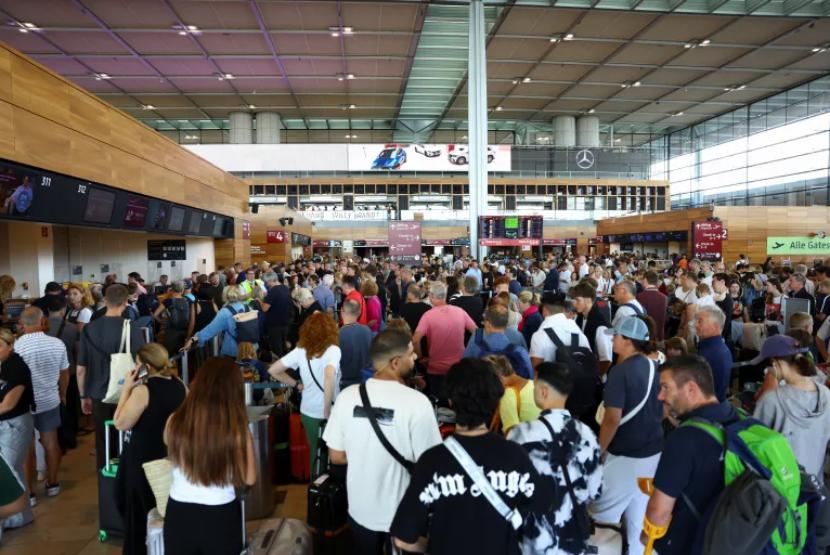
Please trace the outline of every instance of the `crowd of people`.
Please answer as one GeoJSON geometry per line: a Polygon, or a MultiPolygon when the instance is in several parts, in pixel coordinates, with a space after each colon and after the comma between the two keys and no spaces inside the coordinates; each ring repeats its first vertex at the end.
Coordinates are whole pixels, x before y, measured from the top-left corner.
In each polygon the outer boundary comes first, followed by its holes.
{"type": "MultiPolygon", "coordinates": [[[[434,259],[413,267],[386,259],[330,259],[229,268],[150,284],[132,272],[122,284],[114,274],[101,284],[53,283],[21,313],[15,331],[0,327],[0,530],[30,523],[39,485],[34,445],[42,445],[44,495],[60,495],[60,458],[85,429],[95,433],[96,470],[106,465],[106,420],[127,434],[116,481],[117,503],[125,522],[124,553],[144,553],[148,511],[156,504],[141,465],[166,456],[174,467],[163,537],[169,553],[237,553],[242,547],[236,489],[257,479],[243,396],[243,379],[279,381],[301,393],[297,408],[309,446],[311,470],[344,464],[354,554],[387,554],[392,545],[407,552],[577,555],[588,551],[596,525],[615,527],[631,555],[643,553],[651,530],[662,530],[654,548],[662,555],[690,553],[701,532],[699,519],[725,490],[723,444],[691,421],[727,426],[749,417],[786,437],[797,463],[823,485],[830,426],[830,394],[823,371],[830,337],[830,269],[826,267],[752,265],[743,255],[735,264],[682,258],[659,262],[636,256],[578,256],[538,258],[434,259]],[[136,360],[115,402],[109,398],[111,355],[126,351],[136,360]],[[178,368],[169,358],[180,350],[194,353],[190,368],[178,368]],[[450,435],[440,426],[436,414],[453,414],[455,428],[450,435]],[[189,389],[180,379],[190,369],[189,389]]],[[[0,276],[0,293],[15,289],[11,276],[0,276]]]]}

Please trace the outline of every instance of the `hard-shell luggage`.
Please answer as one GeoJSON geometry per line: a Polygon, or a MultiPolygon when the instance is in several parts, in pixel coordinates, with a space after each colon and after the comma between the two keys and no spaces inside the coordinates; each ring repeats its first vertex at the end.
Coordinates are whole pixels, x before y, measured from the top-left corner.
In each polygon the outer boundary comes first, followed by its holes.
{"type": "Polygon", "coordinates": [[[99,541],[104,542],[111,536],[123,537],[125,533],[125,524],[116,502],[116,480],[120,455],[123,448],[123,433],[119,431],[118,450],[116,456],[112,455],[110,438],[111,434],[111,428],[115,426],[112,420],[107,420],[104,427],[105,439],[105,452],[106,462],[104,467],[100,469],[98,475],[99,541]]]}
{"type": "Polygon", "coordinates": [[[270,415],[271,422],[269,428],[270,437],[269,442],[273,450],[271,461],[271,474],[273,482],[279,485],[292,483],[290,445],[290,412],[288,403],[277,403],[270,415]]]}
{"type": "Polygon", "coordinates": [[[345,482],[332,478],[329,474],[323,474],[309,485],[307,523],[313,533],[314,553],[318,555],[335,554],[345,554],[351,552],[351,537],[348,525],[348,505],[345,482]]]}
{"type": "Polygon", "coordinates": [[[307,482],[310,478],[311,474],[310,463],[310,449],[302,424],[299,412],[293,412],[289,418],[289,444],[291,471],[291,476],[295,481],[302,482],[307,482]]]}
{"type": "Polygon", "coordinates": [[[163,534],[164,524],[164,520],[155,507],[148,513],[147,522],[147,534],[146,539],[147,555],[164,555],[164,539],[163,534]]]}
{"type": "Polygon", "coordinates": [[[277,518],[263,521],[259,528],[249,543],[249,552],[253,555],[310,555],[312,551],[312,536],[306,524],[298,519],[277,518]]]}

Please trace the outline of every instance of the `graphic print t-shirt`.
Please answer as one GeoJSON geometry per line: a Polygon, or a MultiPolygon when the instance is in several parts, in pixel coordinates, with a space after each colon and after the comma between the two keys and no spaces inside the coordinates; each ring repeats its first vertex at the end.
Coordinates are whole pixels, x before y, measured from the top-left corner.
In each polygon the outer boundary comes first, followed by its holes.
{"type": "MultiPolygon", "coordinates": [[[[446,447],[442,444],[428,450],[418,460],[410,483],[398,508],[391,527],[392,535],[408,543],[414,543],[421,535],[429,538],[428,554],[433,555],[516,555],[520,553],[520,531],[516,531],[490,504],[446,447]]],[[[518,507],[527,522],[528,514],[541,515],[546,512],[554,495],[553,484],[548,480],[542,480],[522,447],[493,434],[488,433],[480,436],[454,436],[475,462],[480,466],[493,487],[507,505],[512,508],[518,507]]]]}

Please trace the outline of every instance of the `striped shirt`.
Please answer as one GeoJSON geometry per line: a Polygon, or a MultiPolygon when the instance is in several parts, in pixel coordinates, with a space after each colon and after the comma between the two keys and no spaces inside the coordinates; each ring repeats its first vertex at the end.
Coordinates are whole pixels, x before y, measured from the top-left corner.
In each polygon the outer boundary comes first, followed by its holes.
{"type": "Polygon", "coordinates": [[[42,413],[54,409],[60,404],[59,389],[58,385],[61,371],[68,370],[69,364],[66,348],[61,340],[47,335],[42,332],[26,333],[14,343],[14,350],[24,361],[30,370],[35,403],[37,408],[36,413],[42,413]]]}

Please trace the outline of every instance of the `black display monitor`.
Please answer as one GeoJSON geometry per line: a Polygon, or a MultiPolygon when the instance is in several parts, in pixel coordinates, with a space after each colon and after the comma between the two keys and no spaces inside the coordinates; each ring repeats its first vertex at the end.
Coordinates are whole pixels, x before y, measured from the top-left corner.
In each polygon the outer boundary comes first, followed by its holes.
{"type": "Polygon", "coordinates": [[[87,200],[86,209],[84,213],[84,221],[89,223],[106,224],[111,223],[116,196],[114,192],[101,189],[94,187],[90,187],[87,193],[87,200]]]}
{"type": "Polygon", "coordinates": [[[143,229],[146,224],[149,207],[149,199],[146,198],[129,195],[127,201],[123,222],[124,227],[136,229],[143,229]]]}
{"type": "Polygon", "coordinates": [[[154,200],[151,204],[151,213],[149,223],[149,229],[155,231],[161,231],[165,230],[168,216],[170,212],[171,207],[170,203],[158,201],[154,200]]]}
{"type": "Polygon", "coordinates": [[[182,232],[184,227],[185,209],[182,207],[176,206],[172,206],[170,210],[170,214],[167,227],[168,231],[182,232]]]}
{"type": "Polygon", "coordinates": [[[23,218],[29,217],[32,213],[35,198],[36,176],[16,168],[8,167],[0,170],[0,215],[8,217],[23,218]]]}
{"type": "Polygon", "coordinates": [[[224,235],[224,226],[226,219],[221,217],[216,216],[213,224],[212,235],[216,237],[220,237],[224,235]]]}
{"type": "Polygon", "coordinates": [[[190,212],[190,218],[188,226],[188,233],[192,235],[198,235],[200,232],[202,221],[202,211],[192,210],[190,212]]]}

